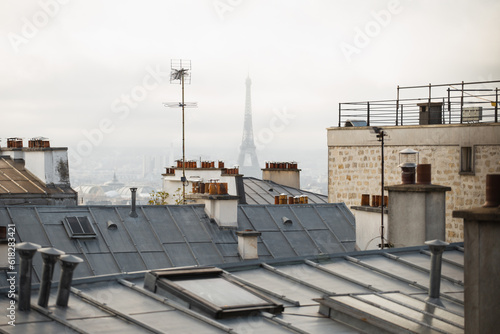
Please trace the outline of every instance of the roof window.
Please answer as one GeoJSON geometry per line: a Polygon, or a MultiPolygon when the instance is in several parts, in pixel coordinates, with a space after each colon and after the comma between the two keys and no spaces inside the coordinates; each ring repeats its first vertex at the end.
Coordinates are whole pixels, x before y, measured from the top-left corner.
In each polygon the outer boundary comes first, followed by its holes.
{"type": "Polygon", "coordinates": [[[71,238],[95,238],[96,234],[87,216],[82,217],[66,217],[63,221],[66,230],[68,234],[71,238]]]}
{"type": "Polygon", "coordinates": [[[245,316],[257,311],[262,311],[275,314],[283,311],[283,305],[278,303],[257,291],[241,283],[234,280],[220,269],[213,267],[207,268],[177,268],[158,271],[152,271],[146,274],[144,287],[149,290],[184,303],[188,307],[192,309],[197,309],[217,319],[239,316],[245,316]]]}

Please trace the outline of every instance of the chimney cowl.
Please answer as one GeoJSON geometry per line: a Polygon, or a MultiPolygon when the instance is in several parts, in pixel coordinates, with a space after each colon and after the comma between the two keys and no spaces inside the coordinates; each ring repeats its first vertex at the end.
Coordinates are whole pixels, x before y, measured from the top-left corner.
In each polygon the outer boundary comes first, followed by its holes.
{"type": "Polygon", "coordinates": [[[21,311],[29,311],[31,307],[30,305],[31,295],[31,287],[32,265],[32,259],[36,252],[41,246],[37,244],[29,242],[22,242],[16,246],[16,250],[20,257],[20,267],[19,290],[19,300],[18,309],[21,311]]]}
{"type": "Polygon", "coordinates": [[[59,260],[61,267],[61,273],[59,281],[59,286],[58,288],[56,305],[63,307],[67,307],[70,294],[71,287],[73,275],[74,270],[79,263],[84,262],[81,258],[71,255],[62,255],[59,260]]]}
{"type": "Polygon", "coordinates": [[[38,301],[38,305],[47,308],[50,294],[52,280],[55,264],[61,255],[66,253],[52,247],[43,248],[37,250],[42,254],[43,263],[42,274],[42,279],[40,285],[39,296],[38,301]]]}
{"type": "Polygon", "coordinates": [[[138,216],[137,212],[136,211],[136,193],[137,189],[136,187],[132,187],[131,189],[130,187],[131,195],[131,210],[129,214],[130,217],[137,218],[138,216]]]}

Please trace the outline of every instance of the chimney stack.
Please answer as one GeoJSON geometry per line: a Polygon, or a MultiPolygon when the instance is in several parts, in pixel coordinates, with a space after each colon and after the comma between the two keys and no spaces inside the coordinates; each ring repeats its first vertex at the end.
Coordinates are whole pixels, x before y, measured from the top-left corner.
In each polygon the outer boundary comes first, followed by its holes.
{"type": "Polygon", "coordinates": [[[136,211],[136,194],[137,188],[130,188],[131,194],[131,210],[129,214],[129,216],[134,218],[138,217],[138,215],[136,211]]]}
{"type": "Polygon", "coordinates": [[[442,255],[445,249],[450,243],[435,239],[437,240],[427,241],[424,243],[429,246],[431,253],[430,285],[429,288],[429,295],[425,300],[436,305],[444,307],[444,306],[440,299],[441,268],[442,260],[442,255]]]}
{"type": "Polygon", "coordinates": [[[74,270],[79,263],[84,261],[82,259],[71,255],[64,255],[60,257],[61,272],[58,289],[56,305],[63,307],[67,307],[70,294],[71,286],[73,275],[74,270]]]}
{"type": "Polygon", "coordinates": [[[261,232],[250,230],[243,231],[237,231],[236,233],[238,237],[238,251],[240,255],[243,260],[258,259],[258,238],[261,234],[261,232]]]}
{"type": "Polygon", "coordinates": [[[31,287],[32,265],[32,261],[33,257],[37,250],[41,247],[40,245],[28,242],[23,242],[18,244],[16,248],[20,257],[20,275],[18,291],[19,291],[19,302],[18,309],[21,311],[30,311],[31,287]]]}
{"type": "Polygon", "coordinates": [[[300,188],[300,169],[298,169],[298,164],[295,162],[266,162],[266,167],[262,169],[262,179],[265,180],[274,182],[283,185],[296,188],[300,188]]]}
{"type": "Polygon", "coordinates": [[[438,185],[428,184],[428,178],[424,177],[423,184],[402,184],[387,186],[383,188],[388,191],[388,220],[389,222],[387,231],[388,241],[397,247],[405,247],[422,245],[427,240],[435,240],[433,239],[445,240],[446,212],[446,192],[452,189],[449,187],[438,185]]]}
{"type": "Polygon", "coordinates": [[[38,305],[45,308],[48,306],[52,280],[55,264],[61,255],[64,255],[65,253],[52,247],[48,248],[37,249],[42,255],[43,263],[42,276],[42,280],[40,286],[39,296],[38,301],[38,305]]]}
{"type": "Polygon", "coordinates": [[[486,203],[481,207],[464,210],[453,211],[453,218],[464,218],[464,278],[465,290],[464,297],[465,333],[493,333],[498,332],[500,325],[499,308],[500,310],[500,290],[498,286],[498,279],[500,272],[500,235],[500,206],[491,196],[492,194],[497,196],[500,192],[500,182],[491,182],[492,178],[500,179],[500,174],[489,174],[487,178],[487,188],[486,203]]]}

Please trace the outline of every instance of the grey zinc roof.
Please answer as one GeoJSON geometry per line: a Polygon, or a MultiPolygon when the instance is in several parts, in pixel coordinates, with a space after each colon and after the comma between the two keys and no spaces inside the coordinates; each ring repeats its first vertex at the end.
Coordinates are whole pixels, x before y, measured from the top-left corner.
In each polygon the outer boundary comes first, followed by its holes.
{"type": "MultiPolygon", "coordinates": [[[[54,247],[84,260],[76,269],[74,277],[83,277],[182,266],[241,262],[237,249],[236,229],[223,229],[209,219],[202,205],[189,205],[183,206],[171,205],[167,206],[137,206],[138,218],[129,217],[130,206],[79,206],[75,207],[47,206],[0,207],[0,225],[12,224],[16,226],[16,239],[18,243],[28,241],[39,244],[43,247],[54,247]],[[96,233],[95,238],[85,239],[70,238],[63,222],[66,217],[86,217],[96,233]],[[108,224],[113,224],[117,228],[108,228],[108,224]]],[[[260,258],[268,260],[291,257],[353,251],[355,246],[354,218],[343,203],[330,204],[270,205],[238,205],[238,230],[255,230],[262,233],[258,240],[258,250],[260,258]],[[288,217],[293,224],[283,224],[282,217],[288,217]]],[[[41,260],[34,263],[34,278],[37,282],[41,275],[41,260]]],[[[6,272],[0,269],[0,286],[6,286],[6,272]]]]}
{"type": "MultiPolygon", "coordinates": [[[[58,332],[111,333],[271,333],[346,333],[373,332],[373,327],[363,327],[368,324],[397,332],[464,333],[463,280],[463,244],[451,244],[442,255],[446,259],[441,282],[441,297],[444,307],[438,307],[425,302],[428,291],[428,271],[431,264],[427,246],[280,259],[247,261],[243,263],[228,263],[217,265],[234,280],[271,298],[284,306],[284,311],[277,315],[255,312],[250,315],[221,319],[215,319],[199,310],[191,310],[179,300],[174,300],[149,291],[143,288],[145,272],[78,279],[74,280],[68,308],[62,308],[55,306],[57,284],[53,284],[52,294],[47,309],[36,306],[38,285],[33,285],[31,312],[17,312],[16,327],[8,326],[6,316],[0,322],[0,330],[9,333],[54,333],[58,332]],[[412,281],[412,277],[421,277],[418,281],[412,281]]],[[[5,293],[0,293],[0,308],[5,309],[9,302],[5,293]]]]}
{"type": "Polygon", "coordinates": [[[319,204],[328,203],[328,196],[307,191],[283,185],[270,181],[259,179],[252,177],[243,177],[243,181],[245,190],[245,195],[247,204],[275,204],[274,199],[276,195],[285,194],[288,196],[297,196],[306,195],[308,198],[308,202],[314,204],[319,204]]]}

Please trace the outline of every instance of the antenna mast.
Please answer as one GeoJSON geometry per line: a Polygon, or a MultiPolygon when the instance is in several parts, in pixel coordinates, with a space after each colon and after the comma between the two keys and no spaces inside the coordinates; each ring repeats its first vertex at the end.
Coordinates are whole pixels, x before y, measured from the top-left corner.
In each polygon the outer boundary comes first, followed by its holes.
{"type": "Polygon", "coordinates": [[[196,107],[197,103],[184,102],[184,84],[191,84],[191,77],[189,72],[191,69],[191,60],[173,59],[171,61],[171,67],[170,82],[175,83],[180,82],[182,89],[181,103],[171,103],[169,102],[163,103],[165,107],[182,107],[182,171],[183,171],[181,179],[183,191],[182,196],[182,204],[186,205],[186,184],[187,182],[185,172],[185,122],[184,111],[185,107],[196,107]]]}

